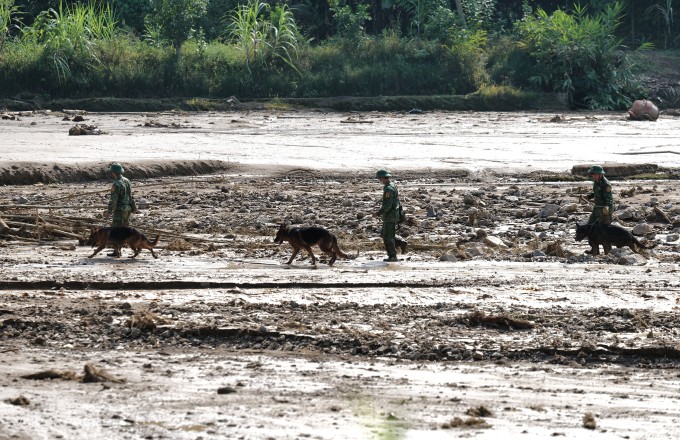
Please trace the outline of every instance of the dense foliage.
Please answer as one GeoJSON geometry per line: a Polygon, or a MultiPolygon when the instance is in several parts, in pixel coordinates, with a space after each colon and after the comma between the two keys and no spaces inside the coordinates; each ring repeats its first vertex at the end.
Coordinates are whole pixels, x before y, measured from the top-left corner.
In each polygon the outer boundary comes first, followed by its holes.
{"type": "Polygon", "coordinates": [[[680,28],[671,11],[680,0],[655,0],[650,2],[587,0],[575,5],[572,1],[509,0],[181,0],[0,0],[0,94],[6,96],[24,92],[61,96],[169,96],[312,97],[346,95],[463,94],[496,84],[510,87],[567,93],[574,105],[608,109],[625,107],[640,90],[631,80],[626,51],[651,42],[664,49],[680,46],[680,28]]]}

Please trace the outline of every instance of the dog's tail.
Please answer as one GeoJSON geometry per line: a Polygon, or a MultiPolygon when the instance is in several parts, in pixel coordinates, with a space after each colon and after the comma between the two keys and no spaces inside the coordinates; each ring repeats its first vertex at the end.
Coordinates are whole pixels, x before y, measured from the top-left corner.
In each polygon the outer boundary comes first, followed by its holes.
{"type": "Polygon", "coordinates": [[[333,242],[332,244],[334,252],[340,257],[344,258],[345,259],[349,259],[349,256],[342,251],[340,249],[338,244],[337,237],[333,236],[333,242]]]}
{"type": "Polygon", "coordinates": [[[157,235],[154,241],[150,241],[146,235],[141,233],[142,237],[142,243],[143,243],[142,247],[147,246],[151,248],[155,247],[159,240],[160,236],[161,235],[157,235]]]}

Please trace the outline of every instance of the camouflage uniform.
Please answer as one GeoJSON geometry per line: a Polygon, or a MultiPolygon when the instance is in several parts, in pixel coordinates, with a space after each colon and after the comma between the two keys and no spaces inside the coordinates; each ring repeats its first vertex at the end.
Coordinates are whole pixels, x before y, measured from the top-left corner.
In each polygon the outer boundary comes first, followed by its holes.
{"type": "MultiPolygon", "coordinates": [[[[107,214],[112,216],[112,222],[111,226],[128,226],[131,214],[137,210],[131,191],[131,185],[129,180],[118,173],[111,188],[110,200],[108,205],[107,214]]],[[[114,170],[119,169],[122,171],[122,167],[118,166],[120,168],[113,168],[114,170]]]]}
{"type": "Polygon", "coordinates": [[[594,207],[588,220],[588,225],[597,222],[605,224],[611,224],[614,209],[613,202],[612,190],[610,182],[605,178],[603,169],[598,166],[592,166],[591,171],[595,170],[601,176],[598,180],[593,182],[593,191],[587,195],[588,199],[593,199],[594,203],[594,207]]]}
{"type": "MultiPolygon", "coordinates": [[[[382,219],[383,223],[381,234],[388,256],[389,260],[393,261],[397,261],[396,242],[396,227],[399,221],[399,209],[400,205],[399,200],[398,191],[396,187],[392,182],[388,181],[384,186],[383,190],[382,205],[377,214],[382,219]]],[[[378,177],[391,177],[386,171],[384,176],[377,174],[378,177]]]]}

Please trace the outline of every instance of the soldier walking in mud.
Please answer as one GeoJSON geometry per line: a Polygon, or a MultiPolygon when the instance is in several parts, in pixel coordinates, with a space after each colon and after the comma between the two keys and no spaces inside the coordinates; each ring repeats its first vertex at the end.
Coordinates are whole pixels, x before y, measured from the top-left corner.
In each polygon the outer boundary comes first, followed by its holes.
{"type": "Polygon", "coordinates": [[[114,179],[111,189],[110,198],[106,214],[106,218],[112,217],[111,227],[120,226],[128,226],[131,214],[137,211],[135,202],[131,192],[131,185],[129,180],[122,176],[124,169],[119,163],[112,163],[108,170],[114,179]]]}
{"type": "Polygon", "coordinates": [[[613,200],[611,184],[604,176],[605,172],[601,165],[593,165],[588,172],[593,177],[593,191],[587,195],[587,198],[594,201],[594,206],[588,221],[588,225],[597,222],[608,225],[611,224],[613,212],[613,200]]]}
{"type": "Polygon", "coordinates": [[[386,170],[382,169],[376,172],[376,178],[384,185],[381,208],[372,215],[375,217],[379,217],[383,220],[383,225],[381,229],[381,234],[388,256],[384,261],[393,262],[399,261],[397,257],[396,247],[399,246],[404,254],[406,250],[407,242],[403,240],[396,238],[396,227],[400,220],[400,205],[397,187],[390,181],[391,174],[386,170]]]}

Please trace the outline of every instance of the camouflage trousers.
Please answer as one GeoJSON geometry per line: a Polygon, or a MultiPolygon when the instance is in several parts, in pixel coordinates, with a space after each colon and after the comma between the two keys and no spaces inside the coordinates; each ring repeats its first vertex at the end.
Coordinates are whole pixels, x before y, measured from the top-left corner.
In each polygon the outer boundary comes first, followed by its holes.
{"type": "Polygon", "coordinates": [[[396,222],[384,222],[381,231],[381,236],[383,240],[388,257],[396,257],[397,254],[396,249],[395,239],[396,233],[396,222]]]}
{"type": "Polygon", "coordinates": [[[112,216],[112,222],[111,227],[121,226],[129,226],[130,219],[131,215],[131,209],[124,209],[122,210],[114,210],[112,216]]]}
{"type": "Polygon", "coordinates": [[[597,222],[608,225],[611,224],[612,218],[612,213],[613,209],[609,209],[608,214],[603,213],[604,207],[600,207],[596,206],[593,209],[587,223],[590,224],[597,222]]]}
{"type": "Polygon", "coordinates": [[[396,229],[397,223],[393,222],[384,222],[380,232],[382,238],[388,255],[388,257],[396,257],[397,253],[397,246],[401,247],[403,253],[406,248],[407,242],[400,237],[396,235],[396,229]]]}

